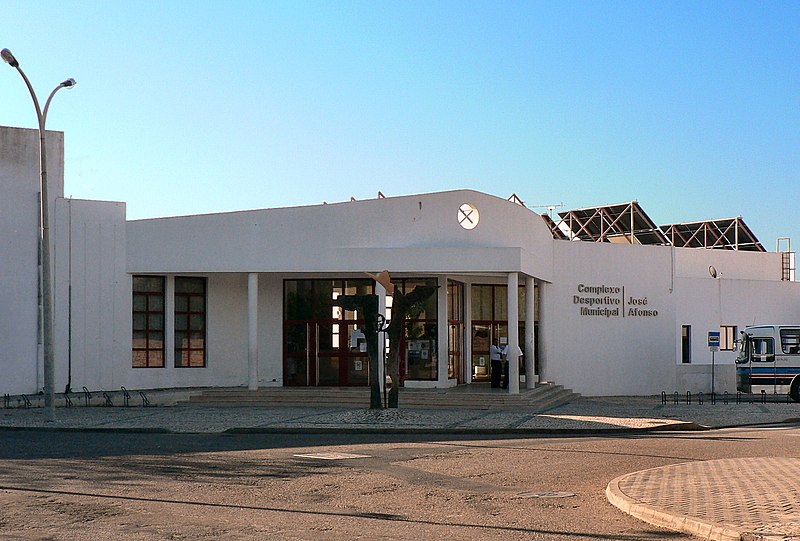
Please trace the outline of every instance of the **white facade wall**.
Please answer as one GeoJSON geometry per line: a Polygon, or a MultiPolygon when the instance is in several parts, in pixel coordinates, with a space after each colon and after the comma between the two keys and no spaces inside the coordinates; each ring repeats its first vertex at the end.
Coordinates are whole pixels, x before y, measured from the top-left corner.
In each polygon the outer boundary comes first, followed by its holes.
{"type": "MultiPolygon", "coordinates": [[[[56,392],[65,388],[98,390],[249,385],[248,273],[258,273],[257,385],[283,386],[283,281],[288,278],[364,278],[364,271],[390,270],[395,277],[424,276],[439,279],[439,320],[446,319],[446,278],[464,282],[468,297],[472,283],[507,284],[512,272],[520,283],[533,276],[540,287],[540,377],[587,395],[633,395],[710,390],[710,358],[705,334],[722,326],[800,322],[800,285],[781,281],[780,254],[554,241],[540,215],[507,200],[468,190],[322,205],[125,222],[125,204],[63,199],[63,133],[48,133],[54,277],[56,392]],[[164,368],[131,368],[131,277],[137,273],[166,276],[166,359],[164,368]],[[174,368],[173,349],[174,278],[183,275],[207,277],[207,360],[205,368],[174,368]],[[470,231],[459,226],[458,208],[468,202],[480,212],[480,224],[470,231]],[[692,325],[692,365],[681,364],[681,325],[692,325]]],[[[39,160],[37,130],[0,128],[0,369],[3,373],[0,393],[35,393],[42,387],[42,366],[38,343],[37,257],[39,160]]],[[[719,389],[731,390],[734,352],[719,352],[715,357],[719,389]]],[[[439,325],[439,380],[418,385],[448,386],[446,324],[439,325]]],[[[470,359],[470,298],[465,299],[465,363],[470,359]]]]}
{"type": "Polygon", "coordinates": [[[130,357],[131,331],[131,281],[125,270],[125,203],[57,199],[52,229],[56,248],[54,252],[54,331],[56,350],[55,391],[62,392],[69,384],[72,391],[80,391],[84,386],[91,390],[106,389],[118,389],[122,384],[131,387],[131,383],[121,376],[125,368],[124,360],[130,357]]]}
{"type": "Polygon", "coordinates": [[[540,348],[543,377],[585,395],[646,395],[674,386],[676,350],[674,338],[675,306],[670,289],[671,250],[653,246],[638,246],[562,241],[555,241],[554,265],[558,278],[551,283],[543,284],[541,316],[545,324],[540,330],[540,348]],[[630,308],[658,311],[656,316],[629,316],[630,308]],[[582,315],[582,309],[611,309],[609,315],[582,315]],[[611,288],[610,292],[597,294],[584,291],[586,286],[611,288]],[[632,297],[646,300],[647,304],[631,306],[627,301],[632,297]],[[608,304],[583,304],[579,299],[597,299],[608,304]]]}
{"type": "Polygon", "coordinates": [[[521,206],[499,198],[468,190],[323,205],[134,221],[128,223],[128,271],[133,273],[230,272],[295,272],[322,273],[379,271],[385,268],[395,272],[439,273],[484,272],[506,273],[515,270],[546,279],[551,279],[552,237],[540,216],[521,206]],[[473,231],[462,228],[458,222],[458,209],[464,203],[474,204],[480,212],[480,223],[473,231]]]}
{"type": "MultiPolygon", "coordinates": [[[[0,127],[0,371],[3,375],[0,381],[0,393],[29,394],[40,391],[43,384],[41,352],[38,347],[38,279],[39,195],[40,170],[38,130],[0,127]]],[[[63,194],[63,132],[47,132],[48,175],[51,218],[55,199],[63,194]]]]}

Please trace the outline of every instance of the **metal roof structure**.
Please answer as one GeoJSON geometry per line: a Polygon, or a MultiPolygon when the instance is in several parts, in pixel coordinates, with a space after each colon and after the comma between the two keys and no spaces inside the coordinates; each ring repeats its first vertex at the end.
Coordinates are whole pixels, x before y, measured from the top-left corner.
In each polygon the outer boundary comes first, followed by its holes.
{"type": "Polygon", "coordinates": [[[555,239],[632,244],[721,249],[766,252],[764,248],[741,217],[664,225],[659,227],[655,223],[639,205],[637,201],[626,203],[559,212],[557,221],[547,214],[541,215],[555,239]]]}
{"type": "Polygon", "coordinates": [[[634,244],[666,245],[670,242],[659,228],[642,209],[636,201],[627,203],[559,212],[559,220],[550,228],[554,233],[555,238],[559,238],[556,233],[557,229],[566,239],[596,242],[604,242],[634,244]]]}
{"type": "Polygon", "coordinates": [[[734,218],[665,225],[661,227],[671,244],[677,247],[690,247],[765,252],[765,249],[740,216],[734,218]]]}

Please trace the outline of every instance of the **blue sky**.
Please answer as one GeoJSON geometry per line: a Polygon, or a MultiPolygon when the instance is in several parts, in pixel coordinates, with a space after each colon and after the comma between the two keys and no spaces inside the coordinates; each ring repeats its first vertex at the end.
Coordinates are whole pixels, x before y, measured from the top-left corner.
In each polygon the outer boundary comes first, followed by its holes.
{"type": "MultiPolygon", "coordinates": [[[[657,223],[742,216],[770,251],[778,236],[790,236],[800,246],[800,7],[797,1],[525,2],[438,1],[421,2],[69,1],[4,0],[0,45],[13,51],[43,100],[59,81],[74,76],[79,86],[54,98],[47,127],[66,132],[65,194],[80,198],[126,201],[129,219],[147,217],[319,203],[376,197],[468,188],[506,197],[515,192],[530,206],[562,204],[568,209],[637,200],[657,223]]],[[[36,127],[35,115],[25,86],[13,69],[0,67],[0,125],[36,127]]]]}

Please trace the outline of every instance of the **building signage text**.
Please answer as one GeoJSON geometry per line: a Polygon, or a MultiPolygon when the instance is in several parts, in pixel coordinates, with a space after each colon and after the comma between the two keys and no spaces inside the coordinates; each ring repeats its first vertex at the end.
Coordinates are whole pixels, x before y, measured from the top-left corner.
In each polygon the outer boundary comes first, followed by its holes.
{"type": "Polygon", "coordinates": [[[652,309],[648,306],[648,298],[629,295],[626,295],[624,286],[592,285],[579,284],[577,288],[577,294],[573,295],[573,304],[579,307],[581,316],[591,316],[611,318],[622,317],[658,317],[658,310],[652,309]]]}

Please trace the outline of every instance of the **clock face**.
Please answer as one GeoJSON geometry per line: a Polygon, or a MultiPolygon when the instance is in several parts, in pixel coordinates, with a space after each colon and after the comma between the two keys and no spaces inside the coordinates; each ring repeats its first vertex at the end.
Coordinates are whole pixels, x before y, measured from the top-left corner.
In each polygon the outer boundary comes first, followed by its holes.
{"type": "Polygon", "coordinates": [[[469,230],[473,229],[478,225],[479,219],[479,213],[476,207],[470,204],[466,203],[461,205],[458,211],[458,222],[463,228],[469,230]]]}

